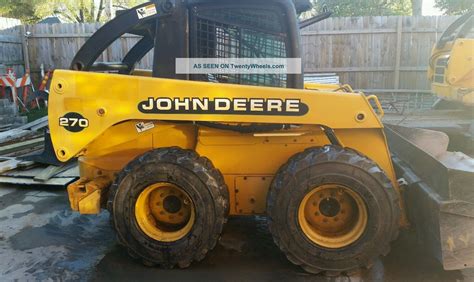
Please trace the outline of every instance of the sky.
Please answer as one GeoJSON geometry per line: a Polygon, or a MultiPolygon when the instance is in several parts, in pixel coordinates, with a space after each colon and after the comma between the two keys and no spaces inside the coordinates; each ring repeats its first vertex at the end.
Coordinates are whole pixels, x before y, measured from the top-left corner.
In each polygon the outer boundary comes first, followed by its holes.
{"type": "Polygon", "coordinates": [[[435,3],[435,0],[423,0],[422,13],[423,16],[429,16],[438,15],[442,15],[442,12],[438,9],[434,7],[435,3]]]}

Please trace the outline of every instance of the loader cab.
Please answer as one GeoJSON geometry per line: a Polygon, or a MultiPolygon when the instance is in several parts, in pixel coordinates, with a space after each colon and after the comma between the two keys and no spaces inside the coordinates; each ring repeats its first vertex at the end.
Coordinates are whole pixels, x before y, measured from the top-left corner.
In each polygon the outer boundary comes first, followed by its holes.
{"type": "Polygon", "coordinates": [[[115,19],[106,24],[88,40],[75,57],[71,65],[71,69],[85,71],[104,71],[130,75],[135,73],[136,64],[151,51],[153,55],[153,68],[150,75],[155,77],[212,82],[292,88],[303,88],[303,74],[176,74],[176,58],[301,58],[297,15],[311,7],[308,0],[245,0],[241,1],[221,0],[189,0],[185,1],[159,0],[143,4],[119,14],[115,19]],[[142,37],[120,62],[96,62],[107,47],[126,33],[138,35],[142,37]]]}

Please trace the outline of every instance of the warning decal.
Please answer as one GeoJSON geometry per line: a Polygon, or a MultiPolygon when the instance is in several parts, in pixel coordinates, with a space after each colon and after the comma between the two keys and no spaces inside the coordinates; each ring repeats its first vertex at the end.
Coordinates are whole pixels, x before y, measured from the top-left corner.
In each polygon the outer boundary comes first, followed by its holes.
{"type": "Polygon", "coordinates": [[[137,13],[139,19],[143,19],[157,14],[157,12],[155,4],[150,4],[150,5],[136,9],[137,13]]]}
{"type": "Polygon", "coordinates": [[[140,122],[135,125],[135,126],[137,130],[139,133],[147,131],[154,128],[155,126],[153,122],[140,122]]]}

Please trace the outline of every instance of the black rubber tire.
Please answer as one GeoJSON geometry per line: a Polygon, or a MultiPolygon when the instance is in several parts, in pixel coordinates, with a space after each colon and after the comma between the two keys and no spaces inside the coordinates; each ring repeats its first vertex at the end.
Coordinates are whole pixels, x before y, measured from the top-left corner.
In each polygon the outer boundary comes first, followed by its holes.
{"type": "Polygon", "coordinates": [[[390,250],[390,244],[398,235],[400,211],[398,194],[389,179],[377,164],[354,150],[335,146],[324,146],[326,147],[310,148],[294,156],[284,165],[279,170],[272,183],[267,199],[268,226],[275,242],[291,262],[311,273],[322,273],[328,276],[356,273],[361,268],[369,268],[377,257],[388,254],[390,250]],[[304,196],[314,188],[324,183],[343,184],[359,194],[365,203],[368,211],[368,221],[364,232],[358,240],[346,247],[335,249],[325,248],[314,243],[304,234],[299,225],[298,218],[298,208],[304,196]]]}
{"type": "Polygon", "coordinates": [[[145,153],[129,163],[119,174],[110,189],[107,206],[110,213],[112,224],[116,231],[119,242],[126,247],[129,254],[135,258],[141,258],[143,264],[149,266],[159,265],[164,268],[172,268],[177,265],[181,268],[187,267],[194,261],[201,261],[207,253],[215,247],[229,212],[229,194],[222,175],[207,158],[201,157],[194,151],[173,147],[158,149],[145,153]],[[196,217],[195,222],[190,232],[182,238],[173,242],[160,242],[149,237],[139,228],[135,216],[135,203],[142,191],[150,185],[159,182],[166,182],[175,184],[185,191],[194,203],[196,217]]]}

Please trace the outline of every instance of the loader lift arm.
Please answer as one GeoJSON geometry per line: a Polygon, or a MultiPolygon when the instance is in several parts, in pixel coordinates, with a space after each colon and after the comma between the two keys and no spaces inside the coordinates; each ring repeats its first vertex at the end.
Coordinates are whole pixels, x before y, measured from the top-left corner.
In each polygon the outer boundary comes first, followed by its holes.
{"type": "Polygon", "coordinates": [[[73,59],[70,67],[72,70],[87,71],[118,70],[122,71],[132,69],[134,64],[150,50],[153,46],[152,38],[154,38],[154,28],[156,24],[156,19],[161,16],[167,16],[166,12],[159,10],[155,14],[145,18],[141,18],[137,17],[137,10],[154,5],[152,2],[148,2],[133,9],[127,10],[119,15],[111,21],[107,23],[96,32],[92,36],[81,48],[73,59]],[[106,68],[105,66],[99,67],[93,65],[106,48],[116,40],[126,33],[129,33],[143,36],[142,40],[132,48],[122,63],[124,66],[106,68]]]}

